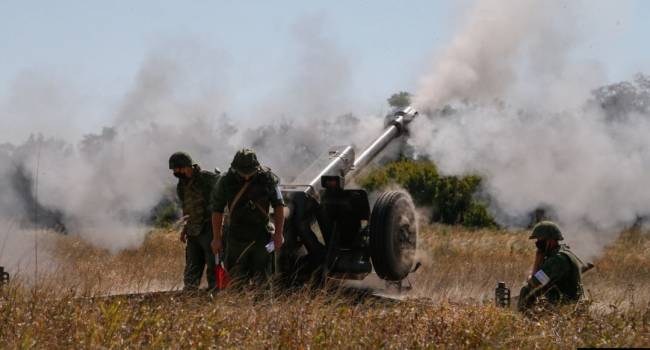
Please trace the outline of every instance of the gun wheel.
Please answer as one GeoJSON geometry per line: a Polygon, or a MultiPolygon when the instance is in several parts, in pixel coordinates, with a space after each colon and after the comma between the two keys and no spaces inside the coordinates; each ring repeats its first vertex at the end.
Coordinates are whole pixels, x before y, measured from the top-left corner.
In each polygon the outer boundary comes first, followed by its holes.
{"type": "Polygon", "coordinates": [[[390,281],[400,281],[408,275],[413,265],[417,239],[417,225],[414,205],[409,195],[403,192],[391,191],[380,194],[374,205],[370,220],[370,250],[373,267],[380,278],[390,281]]]}

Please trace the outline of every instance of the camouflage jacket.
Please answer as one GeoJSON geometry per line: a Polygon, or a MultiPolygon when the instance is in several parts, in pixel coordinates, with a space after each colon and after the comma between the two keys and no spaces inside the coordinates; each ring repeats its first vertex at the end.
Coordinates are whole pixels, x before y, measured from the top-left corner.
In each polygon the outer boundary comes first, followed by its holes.
{"type": "Polygon", "coordinates": [[[531,292],[537,295],[545,295],[547,300],[552,303],[569,302],[579,300],[582,296],[583,292],[581,278],[581,270],[583,264],[569,248],[567,245],[561,245],[560,248],[546,255],[539,269],[531,279],[530,286],[531,292]]]}
{"type": "MultiPolygon", "coordinates": [[[[283,197],[278,186],[279,180],[277,176],[268,168],[263,168],[263,170],[257,173],[250,181],[252,181],[235,204],[231,211],[229,219],[231,230],[243,227],[248,228],[263,227],[267,225],[269,221],[269,207],[275,207],[284,205],[283,197]]],[[[231,168],[219,181],[212,195],[212,208],[213,212],[223,213],[227,207],[230,207],[238,193],[245,184],[244,180],[231,168]]]]}
{"type": "Polygon", "coordinates": [[[192,236],[196,236],[200,235],[205,226],[210,224],[211,218],[210,196],[219,178],[219,174],[214,173],[202,170],[196,163],[193,167],[193,176],[188,179],[180,179],[177,186],[177,193],[182,205],[183,215],[189,216],[185,227],[188,235],[192,236]]]}

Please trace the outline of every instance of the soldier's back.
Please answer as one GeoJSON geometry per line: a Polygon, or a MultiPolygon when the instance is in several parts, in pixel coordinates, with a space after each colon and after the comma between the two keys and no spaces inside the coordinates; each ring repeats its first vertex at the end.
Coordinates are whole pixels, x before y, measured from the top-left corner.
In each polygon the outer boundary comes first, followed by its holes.
{"type": "Polygon", "coordinates": [[[557,302],[566,301],[570,302],[579,300],[582,296],[581,267],[582,264],[575,254],[570,249],[568,246],[562,245],[554,254],[548,257],[544,264],[544,268],[549,269],[554,275],[554,282],[555,286],[551,289],[547,295],[548,301],[557,302]]]}

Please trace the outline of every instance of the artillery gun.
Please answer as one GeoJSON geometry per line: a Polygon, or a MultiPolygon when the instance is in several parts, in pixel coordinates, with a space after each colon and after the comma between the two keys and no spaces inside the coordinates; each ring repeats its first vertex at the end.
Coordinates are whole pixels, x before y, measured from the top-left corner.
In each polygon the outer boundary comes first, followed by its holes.
{"type": "MultiPolygon", "coordinates": [[[[365,190],[346,188],[346,184],[351,184],[357,175],[391,144],[395,143],[399,138],[408,134],[408,126],[419,113],[408,106],[393,113],[383,132],[356,157],[353,146],[335,146],[313,163],[290,183],[280,185],[280,189],[287,204],[285,218],[284,243],[279,252],[276,267],[282,281],[290,285],[301,285],[308,282],[322,283],[328,278],[362,280],[374,270],[380,278],[401,288],[403,280],[418,267],[414,260],[417,243],[417,225],[414,205],[408,193],[399,191],[390,191],[378,194],[371,212],[368,194],[365,190]]],[[[152,298],[185,293],[178,290],[101,296],[99,297],[133,297],[152,298]]],[[[347,292],[367,294],[365,290],[355,291],[353,287],[347,292]]]]}
{"type": "Polygon", "coordinates": [[[291,183],[281,185],[281,190],[287,203],[284,236],[285,242],[278,258],[277,268],[284,281],[294,285],[312,281],[323,282],[326,278],[349,279],[361,280],[374,270],[381,279],[401,286],[403,281],[413,270],[415,250],[417,243],[417,224],[414,206],[409,194],[399,191],[390,191],[379,194],[371,211],[367,192],[362,189],[347,189],[346,184],[352,183],[355,177],[389,145],[408,133],[408,124],[419,114],[411,106],[394,112],[382,134],[378,137],[356,157],[353,146],[337,146],[330,148],[327,154],[318,159],[291,183]]]}

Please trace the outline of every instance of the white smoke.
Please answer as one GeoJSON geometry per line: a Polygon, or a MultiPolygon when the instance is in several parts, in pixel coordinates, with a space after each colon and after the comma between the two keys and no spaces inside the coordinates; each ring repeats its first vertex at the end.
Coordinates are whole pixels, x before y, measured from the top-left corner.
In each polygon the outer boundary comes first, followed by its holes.
{"type": "Polygon", "coordinates": [[[44,68],[23,71],[16,76],[9,86],[7,95],[0,97],[0,119],[2,127],[0,129],[0,142],[23,142],[25,137],[31,133],[48,132],[50,136],[67,139],[79,134],[83,119],[91,117],[88,112],[89,98],[82,93],[73,79],[69,79],[61,72],[44,68]],[[65,128],[60,124],[65,120],[65,128]]]}
{"type": "MultiPolygon", "coordinates": [[[[352,70],[336,44],[323,36],[321,26],[308,30],[306,23],[300,22],[297,31],[298,54],[288,53],[299,58],[294,67],[296,73],[280,85],[281,103],[273,108],[257,108],[259,114],[251,118],[233,119],[225,114],[229,109],[227,58],[223,52],[192,43],[165,43],[153,49],[145,59],[135,77],[133,87],[128,91],[108,122],[109,127],[95,134],[86,134],[79,143],[52,137],[61,135],[56,130],[68,128],[65,112],[48,114],[48,106],[57,109],[39,94],[21,93],[21,100],[44,104],[36,118],[27,111],[18,115],[0,105],[3,120],[22,118],[36,130],[44,130],[44,137],[36,137],[19,146],[7,145],[0,149],[0,173],[11,179],[16,168],[24,169],[25,175],[23,192],[10,180],[0,179],[0,219],[20,215],[13,209],[24,204],[24,192],[37,197],[38,205],[30,205],[32,198],[27,198],[27,208],[21,208],[22,216],[31,219],[36,211],[50,211],[56,214],[69,233],[112,252],[137,247],[143,240],[148,229],[142,220],[166,193],[172,193],[176,182],[167,166],[168,157],[177,150],[187,151],[204,169],[227,169],[236,150],[245,147],[254,147],[262,164],[269,166],[285,180],[292,178],[333,145],[351,143],[361,146],[382,127],[382,117],[356,117],[340,101],[346,100],[345,80],[338,80],[352,70]],[[328,102],[328,111],[315,106],[314,102],[329,93],[337,98],[328,102]]],[[[62,105],[77,103],[72,98],[62,105]]]]}
{"type": "Polygon", "coordinates": [[[55,237],[49,232],[38,230],[24,230],[20,228],[16,221],[2,219],[0,223],[0,266],[10,273],[10,278],[14,278],[18,274],[28,281],[34,281],[34,277],[41,276],[49,272],[55,271],[57,267],[51,255],[51,249],[55,244],[55,237]]]}
{"type": "MultiPolygon", "coordinates": [[[[174,54],[166,54],[163,48],[154,49],[144,62],[136,78],[133,89],[126,95],[111,124],[100,134],[88,134],[77,147],[62,141],[39,138],[24,153],[13,156],[29,175],[33,186],[30,190],[42,206],[61,212],[63,224],[70,233],[76,234],[98,246],[114,251],[137,247],[144,239],[147,229],[141,219],[160,200],[163,191],[170,183],[167,157],[179,148],[201,156],[226,157],[218,146],[211,150],[211,144],[216,136],[212,127],[206,125],[211,118],[220,113],[222,104],[217,89],[207,89],[211,82],[198,79],[204,75],[207,80],[223,80],[213,68],[218,62],[218,56],[196,65],[196,60],[203,53],[200,48],[176,47],[191,59],[174,54]],[[194,88],[186,90],[188,85],[194,88]]],[[[54,133],[57,128],[66,129],[66,117],[39,111],[52,119],[49,123],[54,133]]],[[[33,104],[42,103],[35,94],[33,104]]],[[[28,215],[32,217],[32,210],[28,207],[28,215]]],[[[8,111],[9,119],[16,117],[8,111]]],[[[211,161],[198,156],[198,160],[211,161]]],[[[40,124],[34,119],[35,126],[40,124]]],[[[16,164],[4,164],[10,167],[16,164]]]]}
{"type": "Polygon", "coordinates": [[[515,59],[521,49],[530,29],[544,24],[546,15],[543,11],[542,1],[478,1],[468,15],[467,23],[461,32],[455,36],[450,46],[443,51],[435,61],[431,72],[422,79],[420,89],[416,95],[415,102],[417,106],[440,106],[454,99],[481,99],[499,96],[512,84],[516,72],[515,59]]]}
{"type": "Polygon", "coordinates": [[[416,121],[413,142],[419,151],[430,156],[445,173],[458,174],[477,173],[484,177],[485,189],[492,199],[492,205],[501,222],[507,224],[520,223],[531,211],[541,207],[552,209],[559,222],[565,226],[569,242],[580,242],[579,249],[583,254],[594,254],[625,225],[650,212],[650,192],[645,189],[646,175],[650,169],[650,143],[644,131],[650,126],[648,115],[636,115],[614,122],[608,119],[600,106],[587,103],[591,90],[604,80],[598,65],[577,63],[570,59],[573,50],[579,43],[583,33],[577,31],[576,17],[589,3],[562,3],[556,2],[479,0],[468,15],[466,24],[449,46],[435,57],[431,71],[423,78],[415,100],[419,107],[429,112],[429,117],[416,121]],[[447,112],[440,112],[447,105],[447,112]]]}

